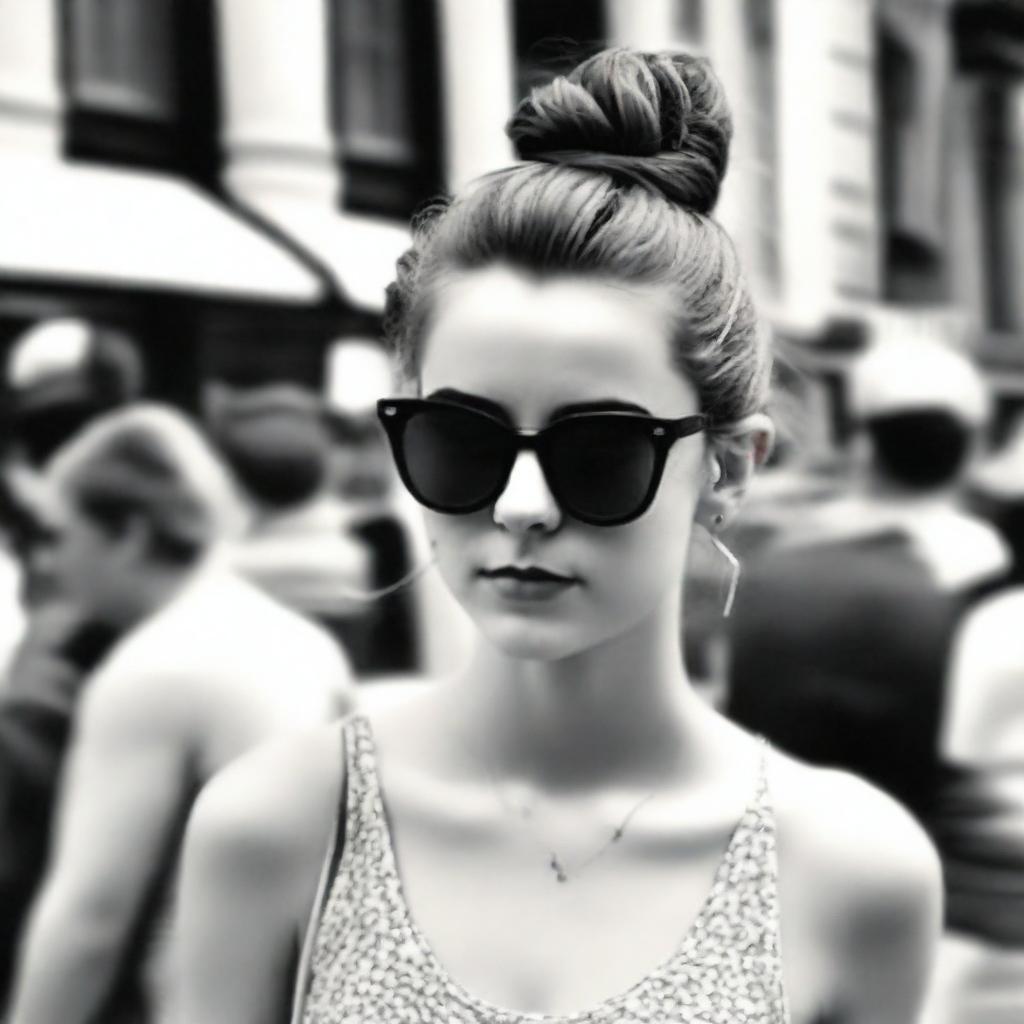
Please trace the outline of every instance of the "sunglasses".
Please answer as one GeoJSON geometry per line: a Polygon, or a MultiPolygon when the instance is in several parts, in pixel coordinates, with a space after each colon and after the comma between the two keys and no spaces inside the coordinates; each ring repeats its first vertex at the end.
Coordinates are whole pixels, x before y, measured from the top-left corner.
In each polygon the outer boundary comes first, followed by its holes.
{"type": "Polygon", "coordinates": [[[436,399],[384,399],[378,402],[378,413],[389,440],[400,477],[412,496],[428,509],[447,514],[470,514],[493,504],[505,490],[519,451],[535,451],[552,495],[565,512],[583,523],[600,526],[616,526],[635,520],[650,507],[660,483],[669,451],[676,441],[705,429],[706,417],[698,414],[676,419],[659,419],[639,413],[620,411],[584,412],[562,416],[540,430],[518,430],[487,412],[436,399]]]}

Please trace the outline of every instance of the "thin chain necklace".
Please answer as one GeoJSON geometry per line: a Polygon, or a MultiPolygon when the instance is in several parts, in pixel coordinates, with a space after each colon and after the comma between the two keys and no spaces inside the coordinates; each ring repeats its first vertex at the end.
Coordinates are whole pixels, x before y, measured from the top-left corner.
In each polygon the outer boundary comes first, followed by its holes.
{"type": "Polygon", "coordinates": [[[566,861],[542,835],[533,823],[533,808],[526,804],[517,804],[509,800],[503,791],[488,760],[476,757],[483,765],[500,804],[528,826],[528,831],[536,844],[544,851],[548,866],[559,883],[566,883],[575,878],[579,878],[582,873],[607,853],[611,848],[622,840],[632,819],[656,794],[658,790],[652,790],[634,804],[619,824],[595,851],[571,867],[566,861]]]}

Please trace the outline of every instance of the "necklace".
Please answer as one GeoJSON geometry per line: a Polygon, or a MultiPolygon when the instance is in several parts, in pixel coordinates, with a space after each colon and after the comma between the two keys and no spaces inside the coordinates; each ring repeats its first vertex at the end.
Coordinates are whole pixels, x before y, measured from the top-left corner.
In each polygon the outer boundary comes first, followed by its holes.
{"type": "Polygon", "coordinates": [[[527,804],[517,804],[509,800],[503,791],[489,762],[483,758],[479,758],[483,765],[500,804],[526,824],[533,840],[543,851],[547,859],[547,865],[554,875],[558,883],[566,883],[580,875],[608,852],[611,848],[622,840],[631,821],[644,805],[656,795],[656,789],[649,792],[633,805],[619,824],[596,850],[575,864],[570,866],[533,824],[533,808],[527,804]]]}

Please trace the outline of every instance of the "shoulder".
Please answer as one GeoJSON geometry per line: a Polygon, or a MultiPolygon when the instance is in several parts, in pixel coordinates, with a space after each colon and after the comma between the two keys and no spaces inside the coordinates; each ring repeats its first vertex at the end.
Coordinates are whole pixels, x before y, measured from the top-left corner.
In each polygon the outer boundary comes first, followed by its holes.
{"type": "Polygon", "coordinates": [[[986,640],[998,637],[1002,642],[1001,646],[1005,646],[1007,640],[1013,640],[1017,635],[1015,630],[1007,631],[1009,627],[1019,627],[1024,618],[1024,587],[1014,587],[999,592],[975,604],[965,616],[961,632],[963,638],[986,640]]]}
{"type": "Polygon", "coordinates": [[[118,642],[114,650],[83,686],[78,719],[75,724],[76,735],[91,730],[131,731],[141,740],[150,739],[155,732],[166,733],[175,732],[191,719],[190,705],[193,696],[190,692],[189,673],[176,664],[172,647],[163,643],[158,632],[143,627],[118,642]]]}
{"type": "Polygon", "coordinates": [[[780,890],[783,909],[790,901],[800,906],[807,930],[805,936],[845,982],[860,981],[883,952],[891,959],[890,969],[905,971],[908,976],[924,975],[941,927],[942,903],[942,873],[937,853],[922,828],[896,801],[857,777],[841,771],[816,768],[777,754],[772,756],[772,788],[778,825],[780,890]]]}
{"type": "Polygon", "coordinates": [[[962,672],[978,675],[997,670],[1009,669],[1019,671],[1024,667],[1024,634],[1021,630],[1021,624],[1024,620],[1024,587],[1014,587],[982,600],[966,611],[957,630],[954,646],[954,678],[962,672]]]}
{"type": "Polygon", "coordinates": [[[339,646],[325,629],[278,601],[230,569],[219,566],[206,572],[189,595],[174,603],[145,626],[145,644],[152,655],[158,653],[163,660],[200,679],[246,682],[280,676],[282,668],[302,666],[304,676],[348,676],[348,664],[339,646]]]}
{"type": "Polygon", "coordinates": [[[305,653],[334,659],[341,658],[338,646],[325,629],[264,591],[260,587],[236,573],[225,573],[221,585],[225,596],[222,600],[230,600],[238,611],[237,624],[231,630],[231,638],[234,643],[244,634],[248,634],[254,650],[272,647],[283,640],[302,648],[305,653]]]}
{"type": "Polygon", "coordinates": [[[1005,567],[1010,559],[1010,549],[1002,534],[992,524],[974,515],[955,510],[953,514],[964,542],[972,546],[974,553],[987,556],[998,567],[1005,567]]]}
{"type": "Polygon", "coordinates": [[[344,783],[343,735],[340,726],[335,723],[266,743],[231,763],[205,786],[191,812],[186,839],[186,871],[237,886],[275,886],[285,899],[310,900],[334,829],[344,783]]]}
{"type": "Polygon", "coordinates": [[[941,878],[937,854],[923,829],[897,801],[853,774],[831,769],[817,768],[773,752],[772,789],[779,829],[780,858],[789,852],[794,860],[812,873],[803,877],[822,882],[823,905],[831,904],[857,917],[877,906],[892,907],[891,896],[900,901],[930,900],[939,890],[941,878]]]}

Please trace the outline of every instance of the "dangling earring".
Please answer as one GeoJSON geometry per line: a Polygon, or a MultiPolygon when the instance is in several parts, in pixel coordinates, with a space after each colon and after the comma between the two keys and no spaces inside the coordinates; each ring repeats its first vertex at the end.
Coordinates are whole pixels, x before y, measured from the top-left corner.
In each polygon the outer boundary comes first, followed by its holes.
{"type": "MultiPolygon", "coordinates": [[[[739,582],[741,571],[740,563],[738,559],[720,539],[715,531],[709,529],[708,533],[712,543],[725,560],[730,564],[730,577],[728,589],[723,611],[723,617],[728,618],[731,613],[739,582]]],[[[714,525],[719,528],[724,521],[724,516],[719,514],[714,517],[714,525]]]]}

